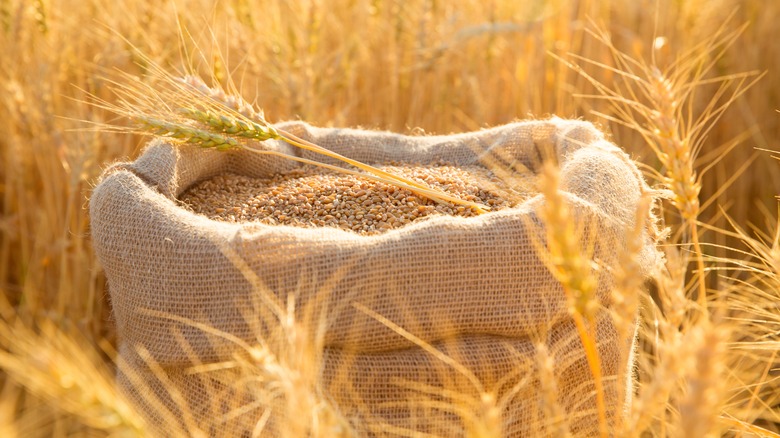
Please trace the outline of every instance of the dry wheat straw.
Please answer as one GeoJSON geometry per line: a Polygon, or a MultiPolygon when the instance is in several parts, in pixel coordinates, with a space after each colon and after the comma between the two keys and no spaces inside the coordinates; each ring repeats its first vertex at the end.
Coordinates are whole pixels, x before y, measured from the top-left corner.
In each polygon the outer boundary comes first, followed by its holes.
{"type": "MultiPolygon", "coordinates": [[[[440,388],[434,387],[418,382],[398,382],[403,387],[410,388],[422,394],[432,395],[446,401],[430,400],[415,401],[411,400],[401,404],[401,408],[419,407],[432,408],[456,414],[462,420],[464,436],[471,438],[487,438],[503,436],[504,420],[502,413],[521,389],[528,384],[530,376],[524,376],[499,398],[496,393],[505,381],[522,375],[529,369],[522,356],[518,354],[518,362],[513,371],[502,377],[494,390],[488,390],[472,371],[459,362],[456,357],[447,354],[381,315],[357,302],[353,302],[353,307],[375,319],[429,354],[458,375],[466,380],[468,388],[457,388],[461,385],[446,385],[440,388]],[[476,396],[470,395],[476,391],[476,396]]],[[[412,430],[410,436],[418,436],[412,430]]]]}
{"type": "MultiPolygon", "coordinates": [[[[618,263],[614,272],[615,284],[611,294],[610,306],[609,310],[617,333],[617,339],[622,340],[623,344],[619,348],[620,356],[618,374],[618,381],[620,385],[626,385],[618,395],[617,407],[623,411],[616,418],[615,431],[624,430],[626,417],[630,414],[630,408],[635,390],[634,383],[634,363],[636,340],[637,336],[640,301],[644,279],[639,273],[643,271],[640,261],[641,252],[648,238],[647,224],[650,217],[653,199],[648,192],[640,198],[634,219],[634,226],[627,229],[625,233],[625,247],[618,253],[618,263]]],[[[660,266],[654,266],[651,275],[657,276],[660,266]]]]}
{"type": "MultiPolygon", "coordinates": [[[[222,241],[213,241],[254,288],[252,307],[245,310],[245,321],[254,330],[256,344],[252,344],[194,321],[184,321],[217,337],[221,337],[235,344],[244,354],[220,365],[234,369],[240,377],[259,383],[259,388],[249,395],[257,402],[267,406],[270,401],[272,411],[267,419],[260,418],[255,427],[255,433],[263,435],[266,421],[272,418],[282,423],[274,425],[274,432],[283,437],[295,438],[309,436],[325,438],[357,436],[349,422],[323,393],[321,377],[322,361],[326,333],[330,312],[338,313],[340,308],[330,305],[329,300],[334,287],[353,264],[346,263],[317,284],[307,284],[303,277],[300,284],[289,286],[291,290],[287,294],[270,289],[263,281],[233,249],[222,241]],[[295,298],[298,287],[316,287],[318,292],[302,309],[297,309],[295,298]],[[305,412],[307,421],[301,421],[300,412],[305,412]],[[278,296],[287,296],[286,301],[282,301],[278,296]]],[[[178,318],[167,314],[167,318],[178,318]]]]}
{"type": "Polygon", "coordinates": [[[708,437],[721,436],[720,426],[718,418],[727,392],[725,369],[725,342],[727,338],[726,328],[704,323],[696,326],[690,333],[690,341],[686,346],[693,351],[692,358],[694,363],[687,383],[685,393],[679,404],[681,423],[681,431],[685,436],[708,437]]]}
{"type": "Polygon", "coordinates": [[[724,360],[728,367],[730,376],[745,385],[736,391],[732,389],[728,393],[740,395],[730,397],[719,420],[723,424],[746,433],[761,436],[779,436],[768,431],[757,432],[751,423],[758,421],[780,423],[780,414],[768,408],[780,404],[780,379],[772,377],[773,370],[777,370],[780,347],[780,314],[776,303],[780,302],[780,221],[772,214],[767,211],[767,232],[755,228],[750,231],[744,230],[731,217],[726,216],[733,230],[730,234],[742,241],[747,250],[742,260],[720,259],[719,262],[732,267],[745,276],[745,280],[736,280],[728,287],[723,288],[722,297],[718,310],[729,316],[726,320],[732,330],[724,360]]]}
{"type": "Polygon", "coordinates": [[[104,364],[86,349],[83,340],[77,340],[56,328],[50,321],[45,320],[40,323],[40,333],[36,333],[20,324],[13,326],[4,321],[0,321],[0,344],[4,348],[0,353],[0,367],[6,375],[23,386],[33,394],[51,403],[59,409],[78,418],[85,426],[119,436],[144,436],[149,429],[143,419],[134,408],[118,391],[104,364]]]}
{"type": "Polygon", "coordinates": [[[569,422],[566,414],[559,401],[559,389],[557,383],[558,379],[555,372],[555,360],[544,343],[537,343],[535,347],[536,349],[536,363],[539,375],[540,388],[539,395],[539,405],[545,427],[544,431],[544,435],[559,438],[571,437],[569,422]]]}
{"type": "MultiPolygon", "coordinates": [[[[601,304],[596,296],[597,280],[594,273],[593,260],[584,253],[583,247],[593,251],[593,242],[583,241],[586,237],[584,230],[593,224],[578,223],[559,187],[560,183],[559,169],[550,159],[543,163],[539,181],[539,190],[546,200],[537,212],[544,225],[545,240],[546,245],[534,240],[538,250],[553,275],[561,284],[567,300],[568,310],[576,325],[593,379],[595,390],[600,436],[605,437],[609,435],[607,423],[607,409],[604,398],[601,361],[597,348],[596,327],[596,317],[601,308],[601,304]]],[[[592,238],[595,233],[591,232],[587,234],[592,238]]],[[[527,222],[533,228],[533,223],[527,222]]]]}

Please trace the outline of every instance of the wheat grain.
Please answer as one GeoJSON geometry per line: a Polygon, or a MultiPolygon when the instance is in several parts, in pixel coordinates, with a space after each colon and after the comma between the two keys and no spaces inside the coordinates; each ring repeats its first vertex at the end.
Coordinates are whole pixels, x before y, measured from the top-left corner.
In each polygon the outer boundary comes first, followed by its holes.
{"type": "MultiPolygon", "coordinates": [[[[349,175],[312,166],[305,166],[264,180],[232,174],[219,175],[194,186],[180,196],[182,203],[197,213],[205,215],[213,219],[234,222],[256,221],[271,224],[323,227],[335,227],[364,234],[374,234],[400,227],[432,215],[447,215],[469,217],[477,215],[474,210],[452,203],[436,203],[391,184],[368,180],[356,175],[349,175]]],[[[432,166],[384,166],[380,169],[426,184],[463,199],[482,203],[495,209],[508,208],[520,199],[490,172],[479,166],[460,168],[448,165],[432,166]]],[[[530,182],[525,193],[532,193],[530,182]]]]}

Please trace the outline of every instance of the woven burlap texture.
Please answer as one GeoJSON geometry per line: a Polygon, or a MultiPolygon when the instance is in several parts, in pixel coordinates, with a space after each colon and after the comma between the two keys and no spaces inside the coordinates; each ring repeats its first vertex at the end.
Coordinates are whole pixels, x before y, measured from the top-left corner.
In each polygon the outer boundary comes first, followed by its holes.
{"type": "MultiPolygon", "coordinates": [[[[537,194],[516,207],[470,218],[438,216],[370,237],[330,228],[299,228],[251,223],[217,222],[191,212],[177,203],[177,196],[197,182],[228,172],[263,178],[300,165],[288,159],[240,151],[220,152],[155,140],[135,162],[115,164],[106,170],[90,200],[94,248],[106,273],[119,339],[120,366],[119,379],[124,391],[155,421],[165,421],[163,410],[214,435],[237,436],[254,425],[264,412],[281,402],[266,400],[239,412],[234,405],[256,401],[243,383],[192,369],[232,359],[239,348],[235,338],[252,345],[272,331],[257,288],[271,293],[284,308],[294,295],[294,308],[326,315],[318,381],[322,399],[332,403],[361,436],[395,427],[449,436],[461,435],[469,420],[444,406],[454,398],[437,388],[445,387],[479,400],[473,379],[508,403],[502,406],[502,427],[509,437],[541,433],[560,421],[544,417],[550,412],[540,393],[538,346],[544,344],[552,360],[558,399],[574,434],[591,435],[598,430],[593,380],[561,286],[550,273],[538,248],[545,238],[537,212],[545,199],[537,194]],[[365,312],[368,308],[458,361],[474,375],[469,379],[365,312]]],[[[608,308],[613,281],[611,273],[628,228],[633,227],[637,204],[647,187],[632,161],[588,122],[556,119],[518,122],[475,132],[443,136],[413,136],[354,129],[318,128],[298,121],[279,124],[280,128],[335,152],[370,164],[447,162],[459,165],[482,165],[491,160],[539,171],[542,156],[552,150],[561,168],[561,190],[580,227],[595,236],[599,300],[608,308]]],[[[616,381],[622,354],[633,339],[619,339],[607,310],[599,312],[597,334],[610,423],[624,407],[618,405],[624,384],[616,381]]],[[[646,276],[658,263],[651,220],[639,260],[646,276]]],[[[316,160],[339,164],[274,140],[257,146],[316,160]]],[[[281,422],[297,420],[279,408],[265,429],[270,434],[281,422]]]]}

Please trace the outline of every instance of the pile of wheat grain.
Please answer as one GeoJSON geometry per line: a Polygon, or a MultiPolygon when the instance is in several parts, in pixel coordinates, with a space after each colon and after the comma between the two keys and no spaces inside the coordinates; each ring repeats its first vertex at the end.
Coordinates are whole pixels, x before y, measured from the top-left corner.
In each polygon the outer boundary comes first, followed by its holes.
{"type": "MultiPolygon", "coordinates": [[[[312,166],[305,166],[300,168],[264,179],[231,174],[223,174],[201,182],[188,189],[180,198],[183,205],[195,212],[216,220],[235,222],[259,221],[263,223],[315,227],[335,227],[364,234],[374,234],[400,227],[429,216],[438,214],[468,217],[477,215],[473,209],[451,203],[438,203],[395,186],[312,166]]],[[[465,200],[476,202],[497,210],[515,205],[526,194],[531,192],[530,184],[525,187],[509,186],[488,170],[479,166],[456,167],[451,165],[409,166],[382,166],[383,170],[424,183],[465,200]]]]}

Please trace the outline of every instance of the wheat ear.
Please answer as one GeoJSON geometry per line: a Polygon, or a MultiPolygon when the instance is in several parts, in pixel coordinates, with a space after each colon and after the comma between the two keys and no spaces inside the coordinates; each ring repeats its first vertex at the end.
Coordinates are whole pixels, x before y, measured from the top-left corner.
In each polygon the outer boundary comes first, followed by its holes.
{"type": "MultiPolygon", "coordinates": [[[[595,387],[600,437],[605,437],[609,435],[607,424],[607,412],[603,387],[601,362],[596,341],[596,316],[601,306],[596,295],[597,280],[593,272],[593,261],[583,252],[582,243],[583,233],[575,227],[576,221],[559,188],[560,181],[559,170],[550,160],[544,161],[538,187],[546,200],[537,212],[545,227],[546,246],[535,239],[534,242],[553,276],[561,283],[568,303],[568,310],[575,323],[579,337],[582,343],[595,387]]],[[[584,227],[590,224],[579,224],[584,227]]]]}

